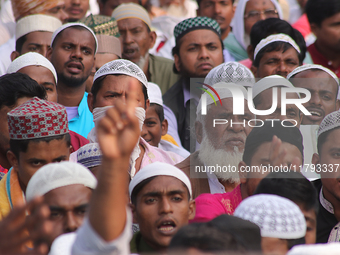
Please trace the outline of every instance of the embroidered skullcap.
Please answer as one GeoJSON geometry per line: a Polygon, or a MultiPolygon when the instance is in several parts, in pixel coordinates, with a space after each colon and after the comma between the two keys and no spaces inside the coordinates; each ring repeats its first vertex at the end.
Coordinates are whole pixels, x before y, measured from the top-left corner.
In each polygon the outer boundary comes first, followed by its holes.
{"type": "Polygon", "coordinates": [[[150,82],[148,82],[148,96],[150,103],[154,103],[163,106],[162,92],[161,91],[158,85],[154,83],[150,82]]]}
{"type": "Polygon", "coordinates": [[[95,73],[93,81],[94,82],[99,78],[103,76],[109,75],[120,74],[127,75],[133,77],[137,79],[147,88],[148,88],[148,82],[146,77],[143,71],[141,70],[139,66],[128,60],[122,59],[118,59],[107,63],[100,67],[98,71],[95,73]]]}
{"type": "Polygon", "coordinates": [[[254,98],[262,92],[270,88],[274,87],[278,87],[295,88],[292,83],[285,78],[279,75],[271,75],[263,78],[257,82],[256,82],[252,88],[253,98],[254,98]]]}
{"type": "Polygon", "coordinates": [[[62,135],[68,133],[68,124],[67,115],[65,107],[59,104],[50,101],[46,101],[38,98],[39,97],[34,97],[23,104],[17,107],[11,111],[7,114],[10,138],[16,140],[23,140],[32,139],[62,135]]]}
{"type": "Polygon", "coordinates": [[[64,0],[11,0],[12,7],[15,20],[17,20],[20,18],[33,14],[42,14],[57,6],[62,5],[64,4],[64,0]]]}
{"type": "Polygon", "coordinates": [[[232,83],[239,84],[245,86],[252,86],[255,82],[255,78],[253,74],[250,69],[238,62],[230,61],[232,62],[226,62],[219,65],[210,70],[206,77],[205,78],[204,83],[211,85],[221,82],[232,83]]]}
{"type": "Polygon", "coordinates": [[[88,168],[89,168],[101,165],[102,158],[102,154],[98,143],[91,143],[87,144],[78,149],[77,154],[77,162],[83,165],[88,168]]]}
{"type": "Polygon", "coordinates": [[[88,169],[82,165],[74,162],[65,161],[61,162],[48,164],[40,168],[32,177],[28,183],[26,191],[26,198],[28,202],[37,196],[42,196],[51,191],[57,188],[63,187],[68,185],[81,184],[88,188],[93,189],[96,187],[97,183],[96,179],[92,173],[88,169]]]}
{"type": "Polygon", "coordinates": [[[319,126],[317,137],[319,138],[321,134],[336,128],[340,127],[340,111],[338,110],[339,111],[335,111],[325,116],[323,120],[321,122],[319,126]]]}
{"type": "Polygon", "coordinates": [[[16,27],[15,36],[16,40],[25,35],[29,33],[37,31],[50,32],[52,33],[59,28],[62,24],[60,20],[52,16],[48,15],[38,14],[34,14],[36,15],[30,15],[22,18],[16,23],[16,27]]]}
{"type": "Polygon", "coordinates": [[[210,18],[206,17],[198,16],[200,17],[189,18],[182,21],[175,26],[174,30],[174,34],[176,42],[176,46],[177,45],[179,40],[186,34],[194,30],[201,29],[207,29],[211,30],[216,33],[219,37],[221,36],[220,27],[218,23],[214,20],[210,18]]]}
{"type": "Polygon", "coordinates": [[[181,170],[174,166],[167,163],[158,162],[154,162],[146,166],[136,173],[136,174],[129,184],[129,192],[130,198],[134,189],[138,184],[147,179],[152,177],[163,176],[171,176],[176,178],[183,182],[184,184],[187,188],[189,192],[190,196],[191,199],[192,195],[192,190],[190,181],[186,174],[181,170]]]}
{"type": "Polygon", "coordinates": [[[98,49],[97,54],[101,54],[108,53],[114,54],[121,58],[121,53],[122,53],[120,40],[117,37],[105,35],[96,35],[98,42],[98,49]]]}
{"type": "Polygon", "coordinates": [[[285,34],[279,33],[281,34],[274,34],[267,37],[263,39],[259,42],[255,48],[254,53],[254,60],[255,60],[257,55],[263,48],[272,43],[277,42],[284,42],[289,43],[299,54],[301,51],[299,47],[293,39],[289,36],[285,34]]]}
{"type": "Polygon", "coordinates": [[[124,19],[131,18],[136,18],[142,20],[149,28],[151,31],[151,21],[148,13],[141,5],[133,3],[128,3],[126,4],[121,4],[117,7],[114,10],[111,16],[117,20],[117,22],[124,19]]]}
{"type": "Polygon", "coordinates": [[[332,255],[338,255],[339,253],[340,247],[340,243],[336,242],[337,243],[326,243],[318,244],[298,245],[294,245],[292,249],[288,251],[287,255],[325,255],[323,254],[332,255]]]}
{"type": "Polygon", "coordinates": [[[288,143],[297,147],[301,153],[302,157],[304,155],[303,150],[303,138],[299,128],[295,127],[291,122],[285,121],[283,126],[280,121],[264,121],[263,126],[254,128],[252,130],[247,137],[245,143],[243,157],[243,161],[247,162],[250,161],[256,151],[263,143],[272,141],[274,135],[278,137],[283,142],[288,143]]]}
{"type": "Polygon", "coordinates": [[[323,66],[315,64],[304,64],[306,65],[299,66],[292,71],[292,72],[287,75],[287,79],[290,80],[294,76],[299,73],[309,70],[319,70],[323,71],[327,73],[335,80],[339,87],[339,79],[334,72],[333,72],[329,69],[323,66]]]}
{"type": "Polygon", "coordinates": [[[234,216],[250,221],[256,224],[261,228],[261,237],[268,237],[286,239],[298,239],[304,237],[306,233],[306,222],[303,214],[297,205],[288,199],[276,195],[266,194],[260,194],[251,196],[242,201],[236,209],[234,213],[234,216]]]}
{"type": "Polygon", "coordinates": [[[120,37],[120,35],[116,19],[112,17],[110,17],[103,15],[96,15],[90,14],[90,15],[78,21],[82,23],[83,23],[90,28],[91,28],[96,35],[106,35],[111,36],[120,37]]]}
{"type": "Polygon", "coordinates": [[[95,55],[98,49],[98,42],[96,36],[93,31],[89,27],[82,23],[70,22],[72,23],[67,23],[58,28],[53,34],[52,37],[51,42],[51,46],[53,49],[53,44],[55,39],[60,33],[66,29],[70,28],[71,27],[79,27],[79,26],[84,28],[89,31],[92,35],[95,41],[95,55]]]}
{"type": "Polygon", "coordinates": [[[42,55],[38,53],[34,52],[29,52],[22,55],[15,59],[11,63],[8,68],[7,73],[13,73],[17,72],[21,69],[28,66],[41,66],[46,68],[50,70],[55,78],[55,82],[57,83],[57,76],[56,71],[54,67],[50,61],[42,55]]]}

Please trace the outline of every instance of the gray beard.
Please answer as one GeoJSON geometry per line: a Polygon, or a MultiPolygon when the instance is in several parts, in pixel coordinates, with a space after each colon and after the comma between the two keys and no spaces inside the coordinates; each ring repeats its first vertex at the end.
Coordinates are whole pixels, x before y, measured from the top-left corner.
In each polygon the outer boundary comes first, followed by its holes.
{"type": "Polygon", "coordinates": [[[144,69],[144,67],[148,59],[149,55],[148,51],[145,55],[146,56],[141,56],[138,62],[136,63],[134,64],[137,64],[143,71],[144,69]]]}
{"type": "MultiPolygon", "coordinates": [[[[242,160],[243,152],[240,152],[236,146],[233,152],[229,152],[222,149],[215,149],[211,142],[205,133],[203,135],[203,139],[200,147],[198,156],[199,160],[207,166],[216,166],[217,163],[220,166],[235,166],[237,170],[239,164],[242,160]]],[[[228,171],[224,172],[223,171],[219,172],[213,172],[219,180],[220,179],[223,181],[227,181],[230,183],[237,183],[240,181],[238,171],[237,172],[228,171]]]]}

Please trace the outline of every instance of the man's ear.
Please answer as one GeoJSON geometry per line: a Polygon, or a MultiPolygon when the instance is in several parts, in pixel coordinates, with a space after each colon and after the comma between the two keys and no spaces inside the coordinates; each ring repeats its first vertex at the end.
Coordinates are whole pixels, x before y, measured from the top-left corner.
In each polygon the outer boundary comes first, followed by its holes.
{"type": "Polygon", "coordinates": [[[316,35],[318,35],[321,28],[321,27],[314,23],[311,23],[310,26],[311,30],[316,37],[319,37],[316,35]]]}
{"type": "Polygon", "coordinates": [[[93,103],[94,98],[92,93],[90,91],[88,94],[87,101],[90,112],[93,113],[94,106],[93,103]]]}
{"type": "Polygon", "coordinates": [[[168,130],[168,122],[165,118],[161,124],[162,133],[160,134],[163,136],[167,134],[168,130]]]}
{"type": "Polygon", "coordinates": [[[193,220],[195,216],[196,212],[196,207],[195,200],[190,200],[189,203],[189,220],[193,220]]]}
{"type": "Polygon", "coordinates": [[[253,62],[254,53],[254,49],[252,45],[248,45],[247,50],[248,58],[253,62]]]}
{"type": "Polygon", "coordinates": [[[154,45],[156,41],[157,35],[154,31],[152,31],[149,33],[150,39],[150,45],[149,49],[151,49],[154,45]]]}
{"type": "Polygon", "coordinates": [[[257,75],[258,76],[257,74],[258,68],[253,65],[252,65],[250,69],[254,75],[256,79],[257,77],[258,79],[257,75]]]}
{"type": "Polygon", "coordinates": [[[195,129],[196,139],[199,144],[201,144],[201,143],[203,139],[203,127],[201,122],[199,121],[195,121],[195,129]]]}
{"type": "Polygon", "coordinates": [[[6,155],[7,157],[7,159],[12,167],[17,171],[18,169],[18,159],[15,155],[11,150],[8,150],[6,155]]]}
{"type": "Polygon", "coordinates": [[[146,107],[145,111],[147,111],[147,110],[150,106],[150,100],[148,98],[146,101],[146,107]]]}
{"type": "Polygon", "coordinates": [[[180,69],[181,64],[179,56],[180,55],[174,54],[174,63],[175,67],[179,73],[181,71],[181,67],[180,69]]]}
{"type": "Polygon", "coordinates": [[[336,111],[338,111],[340,107],[340,100],[337,99],[336,102],[336,111]]]}
{"type": "Polygon", "coordinates": [[[51,57],[53,50],[50,46],[50,49],[49,47],[46,54],[46,58],[51,62],[53,61],[51,61],[51,57]]]}
{"type": "Polygon", "coordinates": [[[133,216],[133,223],[138,224],[136,209],[135,204],[134,206],[131,202],[129,205],[131,209],[133,216]]]}
{"type": "Polygon", "coordinates": [[[319,154],[315,153],[314,153],[312,157],[312,164],[315,165],[320,163],[320,159],[319,154]]]}
{"type": "Polygon", "coordinates": [[[238,166],[239,173],[240,183],[241,183],[245,184],[247,180],[247,172],[245,170],[246,166],[247,166],[245,162],[243,161],[241,161],[238,166]]]}
{"type": "Polygon", "coordinates": [[[11,60],[12,61],[21,55],[20,54],[18,51],[13,51],[10,56],[11,60]]]}

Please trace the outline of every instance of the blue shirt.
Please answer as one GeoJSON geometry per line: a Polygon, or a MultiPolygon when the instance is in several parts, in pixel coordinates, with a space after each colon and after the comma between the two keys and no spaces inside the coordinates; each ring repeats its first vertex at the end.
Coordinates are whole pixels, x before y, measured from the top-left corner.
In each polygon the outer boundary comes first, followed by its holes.
{"type": "Polygon", "coordinates": [[[88,94],[86,91],[78,107],[78,115],[72,119],[68,122],[69,126],[69,130],[71,130],[81,135],[86,138],[88,134],[94,126],[93,118],[93,114],[90,111],[88,107],[87,100],[88,94]]]}

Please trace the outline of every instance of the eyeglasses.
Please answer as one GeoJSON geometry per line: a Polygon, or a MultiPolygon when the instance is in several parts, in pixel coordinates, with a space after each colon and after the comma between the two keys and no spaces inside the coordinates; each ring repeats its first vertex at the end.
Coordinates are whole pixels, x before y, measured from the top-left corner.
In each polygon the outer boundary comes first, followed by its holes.
{"type": "Polygon", "coordinates": [[[251,11],[247,14],[244,15],[244,19],[247,19],[260,20],[262,14],[267,18],[277,18],[278,16],[278,11],[274,9],[266,9],[268,10],[260,11],[251,11]]]}

